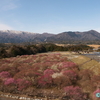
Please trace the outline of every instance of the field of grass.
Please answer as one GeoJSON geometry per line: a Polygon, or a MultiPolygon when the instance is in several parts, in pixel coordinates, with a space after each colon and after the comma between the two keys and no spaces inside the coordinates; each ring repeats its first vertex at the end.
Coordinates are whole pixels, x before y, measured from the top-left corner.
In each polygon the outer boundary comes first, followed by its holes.
{"type": "Polygon", "coordinates": [[[100,72],[100,65],[97,61],[93,60],[90,61],[86,63],[81,66],[80,65],[81,69],[87,69],[92,70],[95,74],[99,74],[100,72]]]}
{"type": "Polygon", "coordinates": [[[96,48],[100,47],[100,45],[94,45],[96,44],[92,45],[94,44],[91,45],[87,45],[94,48],[96,48]]]}
{"type": "Polygon", "coordinates": [[[82,55],[80,55],[76,58],[72,58],[71,60],[77,64],[80,65],[90,60],[91,59],[87,57],[82,55]]]}

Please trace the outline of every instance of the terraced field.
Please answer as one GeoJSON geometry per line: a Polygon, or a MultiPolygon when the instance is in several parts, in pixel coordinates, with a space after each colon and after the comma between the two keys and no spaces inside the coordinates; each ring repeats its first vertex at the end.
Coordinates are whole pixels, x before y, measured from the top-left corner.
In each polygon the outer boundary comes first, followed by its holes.
{"type": "Polygon", "coordinates": [[[71,60],[79,65],[82,65],[91,60],[91,59],[85,56],[83,56],[79,55],[76,59],[75,57],[71,59],[71,60]]]}
{"type": "Polygon", "coordinates": [[[85,69],[89,69],[93,71],[96,75],[99,74],[100,74],[100,62],[99,62],[95,60],[99,57],[96,57],[99,55],[92,56],[92,59],[91,56],[86,57],[88,56],[87,55],[85,56],[86,55],[81,55],[70,52],[60,52],[63,56],[67,56],[68,59],[75,63],[79,65],[79,69],[81,70],[85,69]]]}

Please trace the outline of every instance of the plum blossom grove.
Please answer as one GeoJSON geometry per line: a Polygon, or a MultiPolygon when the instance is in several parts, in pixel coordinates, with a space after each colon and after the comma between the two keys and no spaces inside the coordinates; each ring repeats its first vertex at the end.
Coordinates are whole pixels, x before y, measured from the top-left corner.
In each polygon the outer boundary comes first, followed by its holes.
{"type": "MultiPolygon", "coordinates": [[[[63,56],[59,53],[55,53],[53,54],[45,54],[29,55],[25,55],[14,57],[2,59],[0,61],[0,91],[10,93],[24,94],[29,95],[33,97],[35,96],[45,98],[43,97],[52,98],[64,98],[72,100],[87,100],[88,96],[89,96],[87,92],[82,88],[83,84],[80,83],[88,84],[79,76],[85,75],[90,77],[88,81],[94,83],[92,77],[93,76],[89,70],[88,72],[90,73],[86,73],[87,71],[82,72],[79,70],[79,66],[73,62],[69,61],[68,58],[63,56]],[[89,75],[90,74],[92,75],[89,75]]],[[[96,89],[96,87],[88,87],[93,89],[91,90],[93,91],[89,91],[89,93],[93,93],[96,89]]],[[[100,80],[96,80],[99,81],[100,81],[100,80]]]]}

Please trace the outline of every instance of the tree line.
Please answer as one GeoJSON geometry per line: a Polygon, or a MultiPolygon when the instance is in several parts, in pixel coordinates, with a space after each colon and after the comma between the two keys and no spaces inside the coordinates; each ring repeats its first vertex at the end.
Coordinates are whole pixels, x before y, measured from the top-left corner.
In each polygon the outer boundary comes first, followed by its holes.
{"type": "Polygon", "coordinates": [[[46,43],[44,44],[40,44],[26,45],[17,45],[15,44],[7,46],[9,45],[1,45],[0,48],[0,58],[2,58],[15,57],[19,55],[19,56],[24,55],[28,55],[40,53],[47,52],[52,51],[50,52],[55,51],[76,51],[74,52],[83,51],[87,51],[92,50],[92,48],[86,45],[81,45],[83,44],[79,45],[75,45],[63,46],[65,47],[61,46],[58,46],[54,44],[50,43],[46,43]]]}

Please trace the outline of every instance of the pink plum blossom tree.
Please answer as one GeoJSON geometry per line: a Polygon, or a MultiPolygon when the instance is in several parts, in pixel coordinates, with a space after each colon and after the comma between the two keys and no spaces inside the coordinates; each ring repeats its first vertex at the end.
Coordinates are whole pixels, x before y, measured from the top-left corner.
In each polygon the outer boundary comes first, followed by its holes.
{"type": "Polygon", "coordinates": [[[10,78],[11,77],[10,73],[6,71],[2,71],[1,73],[0,71],[0,77],[3,78],[10,78]]]}
{"type": "Polygon", "coordinates": [[[19,92],[20,91],[24,89],[25,89],[31,85],[31,82],[23,79],[17,79],[16,82],[19,92]]]}
{"type": "Polygon", "coordinates": [[[9,78],[5,80],[4,85],[16,84],[16,80],[13,78],[9,78]]]}
{"type": "Polygon", "coordinates": [[[51,69],[47,69],[45,70],[44,71],[44,75],[49,74],[47,75],[52,75],[54,72],[55,71],[51,69]]]}
{"type": "Polygon", "coordinates": [[[66,68],[67,69],[75,69],[73,70],[77,69],[77,65],[75,63],[71,62],[62,62],[60,66],[58,68],[61,70],[66,68]]]}
{"type": "Polygon", "coordinates": [[[86,95],[83,93],[81,88],[77,86],[76,87],[72,86],[66,86],[68,87],[64,87],[65,95],[65,96],[70,99],[67,100],[87,100],[87,95],[86,95]]]}
{"type": "Polygon", "coordinates": [[[38,84],[43,87],[46,85],[51,85],[52,83],[52,77],[48,74],[44,74],[46,75],[42,75],[38,80],[38,84]]]}
{"type": "Polygon", "coordinates": [[[76,81],[77,79],[77,74],[72,70],[64,70],[66,71],[62,71],[62,72],[66,77],[72,81],[76,81]]]}

